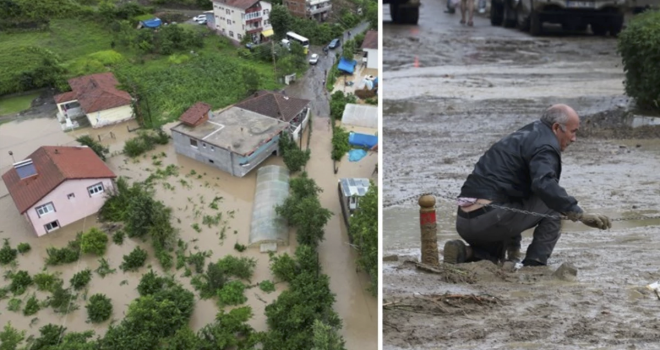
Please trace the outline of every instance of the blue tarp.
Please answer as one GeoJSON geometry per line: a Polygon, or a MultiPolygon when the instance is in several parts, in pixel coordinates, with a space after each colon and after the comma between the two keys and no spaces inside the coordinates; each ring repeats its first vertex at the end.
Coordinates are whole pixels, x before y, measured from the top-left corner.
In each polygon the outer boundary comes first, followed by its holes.
{"type": "Polygon", "coordinates": [[[338,70],[353,74],[356,64],[357,66],[357,61],[353,60],[347,60],[346,58],[342,57],[338,65],[338,70]]]}
{"type": "Polygon", "coordinates": [[[356,146],[371,148],[378,144],[378,138],[377,136],[351,132],[349,135],[349,144],[356,146]]]}
{"type": "Polygon", "coordinates": [[[374,86],[378,86],[378,77],[377,77],[373,80],[374,86]]]}
{"type": "Polygon", "coordinates": [[[161,19],[157,18],[152,18],[154,19],[145,20],[140,23],[144,24],[142,25],[148,28],[156,28],[162,25],[161,19]]]}
{"type": "Polygon", "coordinates": [[[367,151],[366,151],[363,149],[351,149],[349,152],[349,161],[351,162],[355,162],[359,161],[367,155],[367,151]]]}

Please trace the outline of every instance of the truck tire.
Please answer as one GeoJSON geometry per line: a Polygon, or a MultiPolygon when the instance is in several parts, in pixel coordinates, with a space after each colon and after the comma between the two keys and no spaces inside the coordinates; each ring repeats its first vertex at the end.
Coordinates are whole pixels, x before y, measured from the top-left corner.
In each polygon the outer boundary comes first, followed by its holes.
{"type": "Polygon", "coordinates": [[[491,25],[496,26],[501,26],[504,18],[503,8],[503,5],[499,3],[492,2],[490,15],[491,25]]]}
{"type": "Polygon", "coordinates": [[[523,11],[522,4],[519,4],[518,8],[516,10],[516,22],[517,28],[521,31],[526,32],[530,30],[530,21],[528,16],[525,16],[523,11]]]}
{"type": "Polygon", "coordinates": [[[533,36],[538,36],[542,34],[543,30],[543,24],[540,18],[540,15],[536,12],[532,12],[530,15],[530,34],[533,36]]]}
{"type": "Polygon", "coordinates": [[[407,8],[403,8],[399,10],[400,12],[400,23],[405,24],[413,25],[417,25],[418,24],[419,16],[419,7],[409,7],[407,8]]]}
{"type": "Polygon", "coordinates": [[[504,2],[503,11],[503,27],[508,28],[512,28],[516,26],[516,14],[509,1],[504,2]]]}
{"type": "Polygon", "coordinates": [[[611,20],[610,22],[609,29],[610,35],[617,37],[620,32],[621,32],[623,25],[624,20],[624,16],[623,15],[619,15],[611,20]]]}
{"type": "Polygon", "coordinates": [[[390,10],[391,18],[394,23],[398,23],[400,19],[399,6],[400,5],[396,2],[392,2],[391,4],[390,2],[390,10]]]}

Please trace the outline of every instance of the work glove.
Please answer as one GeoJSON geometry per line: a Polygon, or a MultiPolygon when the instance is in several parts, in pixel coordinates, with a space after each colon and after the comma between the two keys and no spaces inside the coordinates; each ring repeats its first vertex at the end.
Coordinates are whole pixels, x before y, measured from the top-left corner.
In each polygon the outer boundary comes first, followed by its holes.
{"type": "Polygon", "coordinates": [[[609,218],[605,215],[599,214],[583,214],[581,218],[579,219],[582,223],[586,225],[594,228],[598,228],[602,230],[609,229],[611,228],[611,222],[609,218]]]}

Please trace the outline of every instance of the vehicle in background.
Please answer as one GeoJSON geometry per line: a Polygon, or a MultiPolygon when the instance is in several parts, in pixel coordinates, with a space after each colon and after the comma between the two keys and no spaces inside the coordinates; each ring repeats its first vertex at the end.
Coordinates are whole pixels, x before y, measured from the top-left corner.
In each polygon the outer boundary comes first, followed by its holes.
{"type": "Polygon", "coordinates": [[[206,18],[196,21],[198,24],[203,25],[207,24],[207,19],[206,18]]]}
{"type": "Polygon", "coordinates": [[[421,5],[421,0],[383,0],[383,4],[389,4],[390,8],[390,12],[391,18],[394,23],[400,24],[404,24],[417,25],[419,18],[419,8],[421,5]]]}
{"type": "Polygon", "coordinates": [[[318,54],[313,54],[310,56],[309,63],[310,64],[314,65],[318,63],[319,58],[318,54]]]}
{"type": "Polygon", "coordinates": [[[543,34],[543,23],[552,23],[561,24],[564,30],[586,30],[589,25],[593,33],[597,35],[605,35],[609,32],[612,36],[616,36],[622,29],[624,20],[624,13],[627,7],[626,0],[583,0],[577,1],[567,0],[492,0],[490,17],[492,25],[497,26],[502,25],[509,28],[516,27],[523,31],[529,31],[531,35],[535,36],[543,34]]]}
{"type": "Polygon", "coordinates": [[[205,14],[200,14],[200,15],[193,17],[193,21],[197,22],[202,20],[206,20],[206,18],[207,18],[205,14]]]}
{"type": "Polygon", "coordinates": [[[340,42],[338,38],[336,38],[332,40],[328,46],[329,49],[335,49],[340,46],[340,42]]]}
{"type": "Polygon", "coordinates": [[[308,39],[291,31],[286,33],[286,40],[298,42],[304,49],[304,53],[306,54],[308,53],[310,44],[309,39],[308,39]]]}

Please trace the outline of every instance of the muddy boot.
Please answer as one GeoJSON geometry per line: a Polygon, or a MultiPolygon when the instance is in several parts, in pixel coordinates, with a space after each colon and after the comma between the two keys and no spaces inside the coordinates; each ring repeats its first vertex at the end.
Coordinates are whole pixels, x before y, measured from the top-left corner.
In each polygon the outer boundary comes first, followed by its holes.
{"type": "Polygon", "coordinates": [[[506,251],[506,261],[510,261],[516,263],[520,262],[522,261],[522,257],[521,252],[519,247],[508,247],[506,251]]]}
{"type": "Polygon", "coordinates": [[[444,250],[444,263],[455,264],[463,263],[469,260],[472,254],[472,250],[466,246],[464,242],[460,240],[452,240],[445,243],[444,250]]]}

